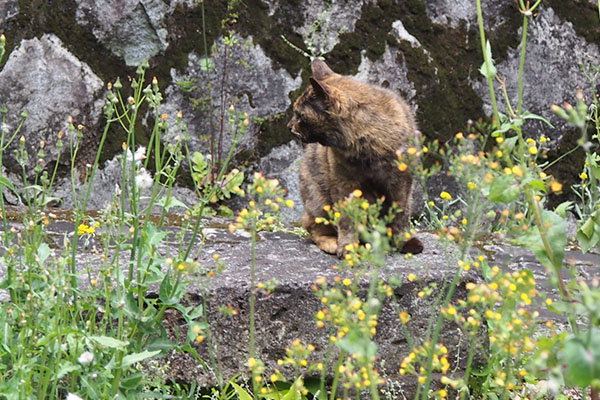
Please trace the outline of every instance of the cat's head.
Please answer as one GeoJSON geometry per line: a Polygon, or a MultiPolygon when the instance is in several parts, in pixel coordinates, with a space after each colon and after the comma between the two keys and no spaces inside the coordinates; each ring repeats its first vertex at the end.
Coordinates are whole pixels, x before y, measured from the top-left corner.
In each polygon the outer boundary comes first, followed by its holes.
{"type": "Polygon", "coordinates": [[[340,103],[343,99],[343,94],[331,83],[340,76],[330,69],[324,61],[316,59],[311,63],[312,75],[310,81],[311,85],[301,94],[294,104],[294,113],[287,125],[293,135],[303,142],[308,143],[318,142],[326,146],[334,146],[339,145],[339,141],[340,103]]]}

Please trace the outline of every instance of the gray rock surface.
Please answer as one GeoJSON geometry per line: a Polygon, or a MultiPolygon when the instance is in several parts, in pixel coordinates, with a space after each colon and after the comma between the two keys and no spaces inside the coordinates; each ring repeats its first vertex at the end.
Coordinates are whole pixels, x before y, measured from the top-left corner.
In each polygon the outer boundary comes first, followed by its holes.
{"type": "Polygon", "coordinates": [[[218,138],[221,127],[221,115],[224,115],[223,128],[223,151],[226,155],[232,143],[231,126],[228,122],[227,110],[233,105],[236,114],[247,113],[250,123],[242,143],[243,148],[254,148],[261,119],[275,116],[286,111],[291,104],[289,93],[301,86],[301,78],[290,76],[284,69],[276,68],[264,52],[260,45],[254,44],[252,36],[245,38],[234,34],[234,45],[227,45],[222,37],[217,41],[209,58],[194,52],[189,55],[188,67],[182,72],[171,69],[172,83],[165,91],[166,101],[163,108],[173,119],[179,109],[183,111],[183,120],[187,123],[190,133],[190,149],[206,153],[210,151],[209,140],[211,134],[218,138]]]}
{"type": "MultiPolygon", "coordinates": [[[[261,159],[258,168],[266,176],[279,180],[282,187],[286,188],[287,192],[286,197],[292,200],[297,205],[302,204],[299,183],[299,173],[303,152],[302,145],[296,141],[292,141],[287,144],[275,148],[267,155],[261,159]]],[[[288,222],[300,222],[302,214],[302,207],[289,208],[285,207],[281,211],[282,218],[288,222]]]]}
{"type": "Polygon", "coordinates": [[[167,38],[168,33],[163,23],[163,19],[165,15],[172,12],[176,5],[183,3],[193,6],[194,0],[179,0],[168,2],[157,0],[123,0],[119,1],[103,0],[78,0],[76,13],[77,23],[91,28],[94,35],[107,46],[114,55],[122,57],[128,66],[136,66],[166,49],[168,45],[167,38]]]}
{"type": "MultiPolygon", "coordinates": [[[[55,146],[58,131],[62,129],[65,133],[63,151],[68,145],[67,126],[70,115],[75,125],[83,125],[84,136],[95,137],[95,129],[102,112],[103,101],[100,97],[103,91],[103,83],[86,64],[82,62],[66,49],[63,43],[55,35],[47,34],[41,37],[23,41],[10,55],[0,74],[0,104],[5,104],[8,110],[7,121],[8,132],[12,133],[19,125],[21,112],[27,110],[28,116],[19,135],[26,137],[26,145],[29,152],[28,170],[32,169],[36,162],[40,141],[44,140],[47,144],[46,149],[47,156],[42,163],[42,167],[53,166],[58,154],[55,146]]],[[[9,149],[4,158],[4,166],[13,171],[21,171],[9,149]]],[[[14,142],[11,150],[16,147],[14,142]]]]}
{"type": "Polygon", "coordinates": [[[0,3],[0,26],[7,20],[13,17],[18,14],[19,10],[18,0],[2,0],[0,3]]]}
{"type": "Polygon", "coordinates": [[[317,0],[304,1],[303,8],[304,25],[298,27],[294,26],[294,30],[302,36],[307,50],[312,50],[314,56],[321,56],[331,51],[339,41],[339,35],[346,32],[350,32],[354,31],[356,21],[360,18],[362,6],[369,0],[355,0],[347,1],[335,0],[328,2],[317,0]]]}

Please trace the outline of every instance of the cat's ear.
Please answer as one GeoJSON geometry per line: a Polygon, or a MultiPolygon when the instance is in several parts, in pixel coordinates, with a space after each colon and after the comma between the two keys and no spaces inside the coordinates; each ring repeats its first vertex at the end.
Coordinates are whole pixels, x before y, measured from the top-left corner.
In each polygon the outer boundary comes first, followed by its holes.
{"type": "Polygon", "coordinates": [[[335,74],[325,62],[319,59],[316,58],[312,61],[311,68],[314,79],[321,80],[330,75],[331,75],[335,74]]]}
{"type": "Polygon", "coordinates": [[[330,90],[328,86],[322,82],[318,81],[318,80],[311,77],[310,82],[313,88],[313,90],[317,98],[318,99],[324,101],[328,101],[330,96],[330,90]]]}

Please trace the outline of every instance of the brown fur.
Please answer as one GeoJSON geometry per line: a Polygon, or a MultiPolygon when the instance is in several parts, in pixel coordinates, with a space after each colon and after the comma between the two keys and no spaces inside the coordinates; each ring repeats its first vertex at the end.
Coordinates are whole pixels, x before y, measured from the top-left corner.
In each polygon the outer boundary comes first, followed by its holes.
{"type": "MultiPolygon", "coordinates": [[[[345,253],[345,246],[358,240],[348,217],[342,216],[337,232],[331,225],[315,224],[315,218],[328,216],[322,208],[326,205],[331,205],[345,198],[355,189],[360,189],[370,203],[385,195],[384,212],[394,203],[402,209],[391,225],[395,234],[405,232],[409,226],[413,177],[408,171],[400,172],[396,164],[398,150],[402,152],[412,145],[417,129],[414,117],[405,101],[391,91],[361,82],[334,72],[321,60],[313,60],[311,84],[294,103],[294,115],[287,125],[292,133],[306,144],[300,174],[300,186],[304,207],[302,225],[311,235],[312,239],[323,251],[341,256],[345,253]]],[[[405,244],[405,248],[415,254],[423,250],[422,244],[415,237],[405,244]]]]}

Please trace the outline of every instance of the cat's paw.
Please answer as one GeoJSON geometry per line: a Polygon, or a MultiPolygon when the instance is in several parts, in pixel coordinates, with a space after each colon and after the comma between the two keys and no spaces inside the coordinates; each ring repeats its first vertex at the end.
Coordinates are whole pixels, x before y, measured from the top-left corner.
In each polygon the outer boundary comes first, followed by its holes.
{"type": "Polygon", "coordinates": [[[319,237],[314,239],[315,242],[320,249],[325,252],[331,254],[337,254],[338,245],[337,241],[337,237],[331,236],[321,236],[319,237]]]}
{"type": "Polygon", "coordinates": [[[348,248],[347,250],[348,244],[338,244],[336,253],[339,259],[343,259],[348,253],[348,248]]]}
{"type": "Polygon", "coordinates": [[[417,238],[413,237],[404,243],[402,248],[401,253],[406,254],[406,253],[417,254],[421,253],[424,249],[424,246],[422,242],[417,238]]]}

